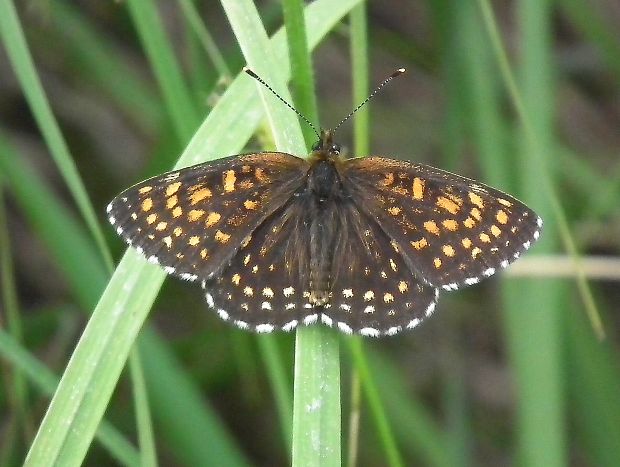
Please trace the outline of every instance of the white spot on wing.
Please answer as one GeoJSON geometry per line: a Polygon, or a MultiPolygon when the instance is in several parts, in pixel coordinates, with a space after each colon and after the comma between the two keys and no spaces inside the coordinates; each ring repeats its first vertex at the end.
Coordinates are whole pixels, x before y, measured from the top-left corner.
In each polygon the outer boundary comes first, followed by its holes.
{"type": "Polygon", "coordinates": [[[309,325],[313,324],[317,321],[318,317],[318,315],[317,314],[314,314],[304,317],[303,322],[304,325],[309,325]]]}
{"type": "Polygon", "coordinates": [[[273,331],[274,330],[274,326],[270,324],[258,324],[255,329],[259,333],[269,333],[273,331]]]}
{"type": "Polygon", "coordinates": [[[408,323],[406,327],[408,329],[412,329],[416,327],[420,322],[421,320],[417,318],[415,318],[408,323]]]}
{"type": "Polygon", "coordinates": [[[346,334],[352,334],[353,331],[351,327],[345,323],[343,322],[338,322],[337,324],[340,331],[341,331],[346,334]]]}
{"type": "Polygon", "coordinates": [[[219,309],[218,308],[217,313],[221,319],[226,321],[229,319],[229,315],[226,311],[222,309],[219,309]]]}
{"type": "Polygon", "coordinates": [[[165,272],[169,274],[173,274],[175,272],[175,268],[170,266],[165,266],[164,269],[165,272]]]}
{"type": "Polygon", "coordinates": [[[367,327],[359,330],[359,334],[369,337],[379,337],[380,333],[377,329],[369,327],[367,327]]]}
{"type": "Polygon", "coordinates": [[[174,180],[179,177],[179,172],[173,172],[168,174],[167,174],[164,179],[166,182],[174,180]]]}
{"type": "Polygon", "coordinates": [[[261,309],[266,310],[272,310],[271,304],[269,302],[264,301],[261,305],[261,309]]]}
{"type": "Polygon", "coordinates": [[[235,320],[234,322],[234,326],[235,325],[241,329],[248,329],[249,327],[248,323],[244,321],[240,320],[235,320]]]}
{"type": "Polygon", "coordinates": [[[465,279],[464,282],[467,285],[472,285],[477,283],[481,280],[477,277],[472,277],[465,279]]]}
{"type": "Polygon", "coordinates": [[[321,321],[326,325],[330,327],[333,325],[333,321],[332,318],[327,315],[323,313],[322,315],[321,313],[321,321]]]}
{"type": "Polygon", "coordinates": [[[429,304],[429,305],[425,311],[425,316],[428,317],[434,312],[436,305],[435,301],[429,304]]]}
{"type": "Polygon", "coordinates": [[[207,303],[210,308],[213,308],[214,306],[214,300],[212,294],[207,292],[205,296],[206,298],[207,303]]]}
{"type": "Polygon", "coordinates": [[[482,274],[487,277],[493,275],[495,272],[495,268],[489,268],[485,270],[484,270],[482,274]]]}
{"type": "Polygon", "coordinates": [[[396,326],[388,329],[385,333],[386,335],[391,336],[395,335],[396,334],[402,330],[401,326],[396,326]]]}
{"type": "Polygon", "coordinates": [[[282,330],[286,332],[290,332],[292,330],[297,326],[298,322],[297,320],[293,320],[287,323],[282,326],[282,330]]]}

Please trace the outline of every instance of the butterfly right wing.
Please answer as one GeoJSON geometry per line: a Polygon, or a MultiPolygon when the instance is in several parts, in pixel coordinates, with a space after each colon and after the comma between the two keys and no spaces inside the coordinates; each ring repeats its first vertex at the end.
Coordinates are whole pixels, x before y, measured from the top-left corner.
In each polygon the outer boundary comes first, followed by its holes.
{"type": "Polygon", "coordinates": [[[381,227],[399,246],[410,267],[429,284],[449,290],[476,283],[512,262],[538,239],[543,222],[532,210],[512,196],[473,180],[429,166],[379,157],[345,160],[343,176],[358,206],[379,220],[381,227]]]}
{"type": "Polygon", "coordinates": [[[120,194],[109,204],[107,210],[110,221],[124,240],[151,261],[164,267],[165,271],[187,280],[204,279],[210,277],[226,264],[244,242],[248,241],[254,230],[274,211],[284,204],[302,184],[308,168],[307,161],[285,153],[267,152],[237,156],[212,163],[205,163],[159,175],[131,187],[120,194]]]}

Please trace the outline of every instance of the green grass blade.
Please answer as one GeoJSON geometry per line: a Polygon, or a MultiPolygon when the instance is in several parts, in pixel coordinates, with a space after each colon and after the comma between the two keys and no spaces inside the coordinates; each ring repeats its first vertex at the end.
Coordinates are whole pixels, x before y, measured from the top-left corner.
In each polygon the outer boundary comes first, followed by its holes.
{"type": "Polygon", "coordinates": [[[59,47],[68,52],[69,58],[67,63],[75,67],[70,70],[77,75],[87,76],[90,83],[101,93],[115,103],[128,118],[146,132],[153,132],[161,128],[164,117],[163,110],[153,85],[138,74],[135,67],[123,60],[123,50],[108,40],[100,28],[81,13],[78,6],[70,2],[54,2],[50,13],[51,28],[41,30],[41,35],[34,35],[33,42],[50,44],[50,41],[58,41],[59,47]],[[122,79],[110,79],[110,76],[122,76],[122,79]]]}
{"type": "Polygon", "coordinates": [[[424,402],[418,400],[410,394],[410,382],[402,379],[402,368],[400,368],[388,358],[377,352],[368,354],[368,372],[372,375],[382,375],[376,379],[377,393],[391,395],[384,400],[388,420],[399,440],[402,450],[410,456],[421,459],[423,465],[447,467],[455,464],[451,456],[451,446],[424,402]]]}
{"type": "MultiPolygon", "coordinates": [[[[163,280],[163,272],[148,265],[134,251],[127,251],[102,296],[68,366],[32,446],[27,461],[28,465],[37,465],[41,463],[58,462],[64,465],[78,465],[82,460],[111,395],[134,339],[146,316],[163,280]]],[[[238,152],[251,135],[261,119],[262,109],[256,94],[256,85],[244,74],[235,80],[191,140],[177,166],[182,167],[208,159],[238,152]]],[[[309,43],[312,48],[356,2],[352,0],[343,1],[335,5],[331,2],[320,0],[307,7],[307,29],[309,33],[309,43]]],[[[288,67],[285,44],[281,32],[274,37],[272,51],[282,73],[287,75],[288,67]]]]}
{"type": "MultiPolygon", "coordinates": [[[[4,191],[3,181],[0,177],[0,297],[0,302],[3,312],[0,313],[0,326],[5,326],[12,337],[18,342],[23,343],[23,325],[20,313],[11,240],[8,227],[8,221],[4,191]]],[[[4,372],[5,386],[7,394],[7,404],[9,412],[15,414],[14,418],[15,427],[19,429],[24,437],[31,436],[34,430],[31,421],[30,410],[28,406],[29,392],[24,375],[19,368],[15,368],[10,371],[4,372]]],[[[16,443],[11,446],[7,446],[11,451],[16,443]]]]}
{"type": "Polygon", "coordinates": [[[154,440],[153,429],[146,389],[146,384],[139,350],[134,347],[129,356],[133,393],[135,403],[138,437],[141,456],[140,464],[144,467],[157,467],[157,454],[154,440]]]}
{"type": "MultiPolygon", "coordinates": [[[[354,108],[370,94],[369,85],[368,43],[367,20],[367,11],[365,3],[361,3],[350,12],[350,33],[349,46],[351,51],[352,85],[352,108],[354,108]]],[[[352,369],[351,384],[351,405],[349,417],[349,427],[347,453],[348,466],[352,467],[356,465],[358,457],[360,428],[361,399],[361,380],[358,369],[354,365],[352,369]]],[[[359,110],[353,119],[353,153],[360,156],[369,154],[370,128],[369,105],[359,110]]]]}
{"type": "MultiPolygon", "coordinates": [[[[586,311],[593,327],[601,340],[605,335],[603,325],[583,269],[579,265],[578,252],[570,230],[564,209],[560,203],[560,199],[554,187],[551,183],[545,159],[533,157],[527,166],[533,173],[534,177],[527,179],[533,183],[537,180],[542,182],[543,191],[539,190],[540,186],[536,186],[535,193],[543,193],[541,206],[549,203],[551,212],[555,217],[556,224],[564,247],[570,254],[575,262],[577,271],[576,283],[586,311]]],[[[526,142],[536,148],[540,143],[537,139],[537,133],[528,113],[514,76],[510,68],[506,52],[501,40],[491,7],[488,0],[478,0],[486,28],[490,38],[502,77],[521,121],[526,142]]],[[[542,153],[534,150],[530,154],[552,154],[553,152],[542,153]]],[[[549,63],[543,63],[545,70],[549,63]]],[[[551,235],[546,234],[545,238],[552,238],[551,235]]],[[[532,101],[537,102],[536,97],[532,101]]],[[[551,216],[545,216],[548,220],[551,216]]]]}
{"type": "Polygon", "coordinates": [[[363,351],[362,342],[360,338],[351,338],[349,344],[349,349],[351,353],[363,387],[365,395],[373,415],[374,422],[385,451],[385,455],[387,464],[393,467],[404,466],[404,462],[396,445],[394,436],[380,397],[378,388],[373,380],[370,370],[363,351]]]}
{"type": "MultiPolygon", "coordinates": [[[[370,94],[368,55],[369,57],[367,22],[367,11],[365,3],[361,3],[352,10],[350,16],[350,43],[352,63],[352,83],[353,91],[352,108],[354,108],[365,99],[370,94]]],[[[353,119],[354,149],[357,156],[369,155],[370,113],[370,103],[365,106],[357,111],[353,119]]]]}
{"type": "MultiPolygon", "coordinates": [[[[312,122],[316,127],[318,120],[318,111],[314,86],[314,72],[312,66],[311,56],[308,52],[302,2],[298,0],[283,0],[282,5],[290,59],[292,73],[291,80],[291,91],[294,105],[298,111],[312,122]]],[[[311,147],[317,138],[316,133],[303,121],[301,127],[307,147],[311,147]]]]}
{"type": "Polygon", "coordinates": [[[291,451],[292,436],[293,404],[292,386],[282,359],[280,353],[278,342],[274,336],[260,336],[258,339],[258,345],[268,373],[268,378],[271,384],[278,412],[280,424],[284,439],[284,444],[287,448],[287,452],[291,451]]]}
{"type": "Polygon", "coordinates": [[[299,327],[296,337],[295,364],[295,385],[293,423],[293,436],[292,467],[318,466],[341,466],[340,376],[338,341],[338,337],[335,331],[320,325],[299,327]]]}
{"type": "Polygon", "coordinates": [[[583,316],[578,313],[572,312],[567,315],[566,326],[568,332],[566,360],[567,364],[567,379],[571,409],[579,439],[585,450],[590,465],[602,467],[615,467],[620,459],[620,444],[616,441],[620,440],[620,399],[618,391],[620,387],[620,369],[618,365],[617,349],[612,342],[601,343],[592,332],[583,316]]]}
{"type": "Polygon", "coordinates": [[[112,259],[94,211],[69,151],[42,87],[32,60],[14,4],[11,0],[0,0],[0,9],[3,13],[0,17],[0,33],[9,58],[34,117],[50,151],[91,233],[106,264],[111,267],[112,259]]]}
{"type": "MultiPolygon", "coordinates": [[[[340,393],[337,337],[322,327],[313,326],[308,328],[301,328],[297,331],[293,418],[293,465],[340,465],[340,393]]],[[[277,63],[272,60],[266,35],[257,12],[250,2],[222,1],[224,8],[249,66],[279,92],[285,100],[290,101],[290,96],[277,73],[277,63]]],[[[265,105],[266,111],[278,149],[296,154],[305,153],[304,142],[299,125],[291,125],[291,111],[280,103],[269,91],[257,83],[265,105]]]]}
{"type": "MultiPolygon", "coordinates": [[[[0,356],[14,367],[20,369],[37,390],[46,395],[52,396],[58,383],[58,377],[34,356],[30,354],[12,337],[0,328],[0,356]]],[[[139,466],[139,454],[133,445],[115,428],[107,421],[103,420],[97,430],[96,437],[99,442],[108,449],[109,453],[123,465],[139,466]]]]}
{"type": "MultiPolygon", "coordinates": [[[[510,356],[515,369],[519,403],[517,416],[519,455],[525,465],[561,466],[566,464],[566,441],[563,386],[561,366],[561,313],[563,309],[562,290],[557,282],[512,281],[504,286],[507,300],[505,322],[510,356]]],[[[524,37],[522,74],[524,91],[522,98],[510,72],[510,89],[524,126],[526,140],[522,158],[522,191],[528,195],[528,199],[548,221],[552,218],[547,193],[539,191],[542,176],[547,191],[552,191],[545,154],[553,154],[553,141],[550,129],[552,102],[550,94],[549,42],[550,6],[545,2],[533,2],[526,0],[519,4],[524,37]]],[[[548,222],[542,239],[536,250],[543,253],[555,250],[555,228],[552,222],[548,222]]],[[[490,9],[488,3],[481,2],[488,28],[490,9]]],[[[492,39],[498,43],[498,35],[492,39]]],[[[555,213],[562,212],[560,207],[555,213]]]]}
{"type": "Polygon", "coordinates": [[[178,0],[183,12],[205,51],[208,55],[221,78],[230,79],[231,73],[225,60],[214,40],[202,21],[195,5],[192,0],[178,0]]]}
{"type": "Polygon", "coordinates": [[[596,14],[597,8],[592,7],[588,2],[581,0],[561,0],[559,3],[560,8],[565,11],[571,22],[579,28],[592,42],[601,52],[604,58],[604,62],[613,72],[617,80],[620,80],[620,45],[617,35],[617,31],[610,29],[605,20],[609,18],[602,18],[596,14]]]}
{"type": "Polygon", "coordinates": [[[167,112],[170,117],[178,139],[183,143],[187,142],[193,134],[201,120],[194,104],[188,87],[185,82],[174,52],[171,47],[170,42],[167,38],[155,4],[150,0],[128,0],[127,5],[143,47],[146,52],[161,91],[167,112]]]}
{"type": "Polygon", "coordinates": [[[174,450],[175,457],[185,465],[200,465],[206,463],[220,463],[227,466],[248,466],[249,462],[235,442],[214,409],[203,401],[203,394],[189,382],[185,371],[167,348],[160,345],[155,332],[150,329],[144,329],[141,334],[139,345],[143,366],[149,385],[149,397],[153,407],[157,407],[156,415],[161,426],[165,428],[166,447],[174,450]]]}

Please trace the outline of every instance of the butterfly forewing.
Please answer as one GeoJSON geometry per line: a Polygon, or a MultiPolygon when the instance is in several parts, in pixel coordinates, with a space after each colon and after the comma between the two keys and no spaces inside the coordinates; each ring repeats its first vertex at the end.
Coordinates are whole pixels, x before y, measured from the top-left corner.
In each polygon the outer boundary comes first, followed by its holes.
{"type": "Polygon", "coordinates": [[[513,261],[537,239],[542,225],[542,220],[524,204],[509,195],[469,179],[428,166],[378,157],[347,160],[342,175],[359,206],[378,219],[382,229],[401,249],[407,264],[429,284],[449,290],[476,283],[482,278],[492,275],[498,268],[505,267],[513,261]]]}
{"type": "Polygon", "coordinates": [[[142,182],[128,189],[116,197],[107,208],[109,219],[123,238],[151,261],[162,265],[167,272],[191,280],[208,278],[225,265],[261,222],[288,200],[299,186],[308,169],[308,164],[304,160],[285,153],[261,153],[234,157],[208,164],[202,164],[161,175],[142,182]]]}

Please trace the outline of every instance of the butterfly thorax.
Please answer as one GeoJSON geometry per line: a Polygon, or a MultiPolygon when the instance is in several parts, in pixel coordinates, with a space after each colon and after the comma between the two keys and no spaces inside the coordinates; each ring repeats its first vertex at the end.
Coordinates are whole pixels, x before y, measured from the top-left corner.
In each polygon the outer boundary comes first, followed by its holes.
{"type": "Polygon", "coordinates": [[[329,130],[323,130],[321,134],[321,138],[314,146],[309,159],[310,165],[303,194],[303,202],[304,220],[309,236],[307,244],[309,264],[307,280],[306,284],[310,293],[310,302],[315,306],[323,306],[329,302],[333,278],[331,274],[334,270],[334,254],[344,229],[339,211],[347,198],[339,173],[338,167],[342,162],[339,145],[333,143],[332,134],[329,130]]]}

